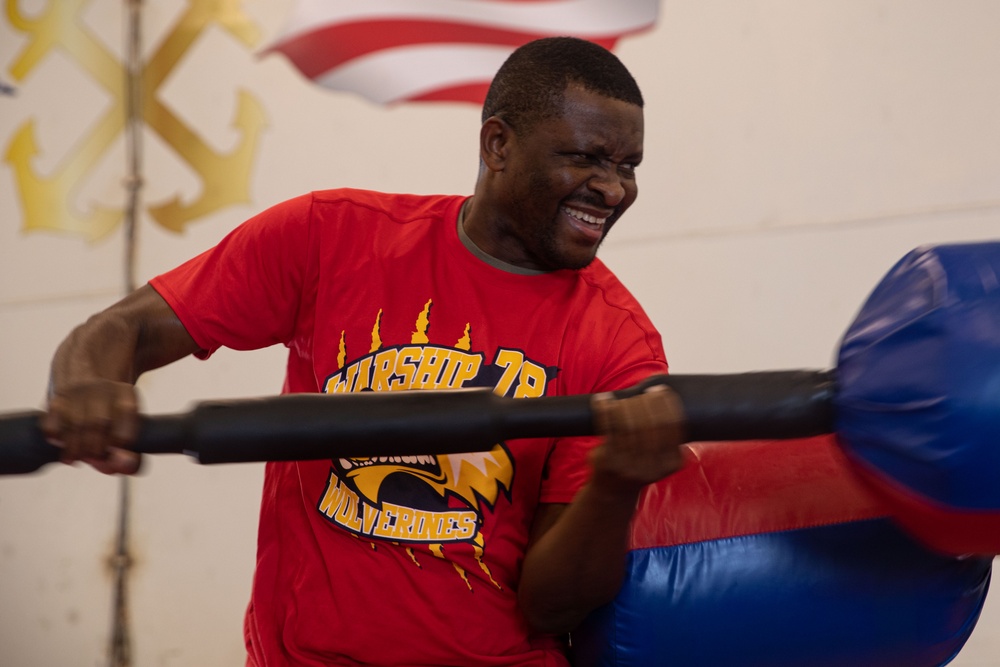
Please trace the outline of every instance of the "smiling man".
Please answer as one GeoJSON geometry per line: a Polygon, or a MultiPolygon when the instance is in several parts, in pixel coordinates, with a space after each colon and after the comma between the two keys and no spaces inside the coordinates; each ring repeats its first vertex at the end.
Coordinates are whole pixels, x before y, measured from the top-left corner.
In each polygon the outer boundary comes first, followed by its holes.
{"type": "Polygon", "coordinates": [[[484,252],[518,266],[535,270],[582,269],[594,259],[598,246],[618,218],[632,205],[637,195],[635,170],[642,158],[643,134],[642,95],[627,70],[610,71],[599,62],[570,52],[532,55],[555,43],[542,40],[524,48],[502,66],[485,101],[480,141],[481,169],[475,197],[464,226],[471,239],[484,252]],[[559,67],[539,68],[535,58],[566,58],[559,67]],[[600,80],[600,86],[588,87],[587,82],[600,80]]]}
{"type": "Polygon", "coordinates": [[[137,457],[128,450],[138,428],[134,383],[140,374],[191,354],[207,359],[217,348],[253,349],[281,343],[290,351],[283,391],[329,393],[484,387],[513,398],[595,393],[594,416],[603,438],[556,438],[499,442],[489,452],[405,457],[361,456],[333,460],[267,463],[260,517],[257,566],[245,626],[249,666],[415,665],[566,666],[566,636],[591,610],[613,598],[623,577],[629,524],[643,486],[678,470],[681,415],[677,400],[665,387],[619,401],[608,393],[667,370],[659,335],[628,291],[596,257],[599,244],[637,197],[635,172],[643,154],[642,96],[619,59],[597,45],[568,37],[535,41],[517,50],[497,74],[485,104],[479,141],[480,171],[473,196],[416,196],[341,189],[314,192],[277,205],[242,224],[215,247],[148,284],[72,331],[53,360],[49,409],[42,426],[69,461],[85,459],[106,472],[135,472],[137,457]]]}

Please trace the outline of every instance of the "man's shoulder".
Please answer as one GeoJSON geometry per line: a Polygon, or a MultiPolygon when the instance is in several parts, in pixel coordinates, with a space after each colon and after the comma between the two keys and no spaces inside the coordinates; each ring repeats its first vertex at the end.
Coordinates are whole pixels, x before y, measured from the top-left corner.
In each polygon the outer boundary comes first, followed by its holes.
{"type": "Polygon", "coordinates": [[[601,294],[604,300],[610,306],[629,310],[638,305],[637,301],[628,289],[612,270],[605,265],[600,259],[595,258],[588,266],[578,271],[579,278],[591,289],[601,294]]]}
{"type": "Polygon", "coordinates": [[[374,215],[383,216],[398,222],[408,222],[423,219],[440,218],[456,208],[466,197],[460,195],[394,193],[352,188],[336,188],[338,189],[316,190],[311,193],[312,205],[321,207],[330,206],[341,208],[346,207],[353,207],[361,214],[370,213],[374,215]]]}

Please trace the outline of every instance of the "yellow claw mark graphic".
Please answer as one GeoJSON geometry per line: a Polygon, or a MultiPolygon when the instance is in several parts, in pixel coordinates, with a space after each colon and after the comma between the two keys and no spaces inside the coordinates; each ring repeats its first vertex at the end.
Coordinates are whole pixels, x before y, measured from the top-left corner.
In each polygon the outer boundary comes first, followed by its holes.
{"type": "Polygon", "coordinates": [[[502,586],[494,579],[490,570],[483,560],[484,550],[478,543],[481,539],[481,535],[477,540],[477,542],[474,548],[474,556],[480,567],[497,589],[502,590],[502,586]]]}
{"type": "Polygon", "coordinates": [[[471,583],[468,578],[467,572],[460,566],[456,563],[452,562],[453,567],[465,583],[468,589],[471,591],[473,590],[471,583]]]}
{"type": "Polygon", "coordinates": [[[416,322],[417,329],[412,333],[411,340],[411,344],[428,344],[429,340],[426,334],[429,327],[429,315],[432,304],[432,300],[428,300],[418,318],[416,322]]]}
{"type": "Polygon", "coordinates": [[[346,350],[345,331],[342,331],[340,337],[338,349],[338,355],[337,359],[338,369],[342,369],[346,361],[346,350]]]}
{"type": "Polygon", "coordinates": [[[421,565],[417,559],[412,547],[407,547],[405,550],[408,555],[412,561],[417,567],[422,569],[421,565]]]}
{"type": "Polygon", "coordinates": [[[371,338],[371,345],[369,351],[371,353],[378,351],[382,346],[382,342],[380,336],[380,324],[383,310],[379,309],[374,327],[373,328],[371,338]]]}
{"type": "MultiPolygon", "coordinates": [[[[122,210],[93,205],[83,214],[74,208],[73,199],[81,184],[124,129],[125,68],[87,28],[81,15],[88,0],[52,0],[36,18],[25,18],[17,0],[6,0],[6,12],[12,26],[30,35],[30,41],[9,70],[16,81],[22,79],[56,48],[62,49],[104,89],[111,99],[106,113],[80,142],[76,151],[46,177],[37,175],[32,164],[38,153],[34,124],[29,119],[16,132],[4,155],[14,172],[25,213],[25,230],[50,229],[78,233],[93,241],[111,232],[124,219],[122,210]]],[[[259,31],[240,9],[240,0],[190,0],[187,9],[141,70],[143,120],[195,170],[202,181],[202,192],[194,202],[183,204],[178,196],[171,201],[148,209],[158,224],[178,232],[190,221],[231,204],[249,201],[249,178],[258,140],[265,123],[262,106],[246,92],[239,92],[234,125],[241,135],[241,142],[229,153],[215,152],[156,97],[159,89],[198,37],[212,24],[219,25],[249,47],[260,39],[259,31]]]]}
{"type": "Polygon", "coordinates": [[[464,331],[463,336],[456,344],[456,348],[461,350],[468,351],[471,349],[471,323],[467,323],[464,331]]]}
{"type": "MultiPolygon", "coordinates": [[[[482,547],[477,544],[475,547],[475,557],[481,568],[487,575],[489,579],[497,588],[502,590],[502,586],[494,580],[491,572],[482,559],[484,551],[482,547]]],[[[467,571],[454,561],[449,561],[455,570],[463,580],[469,590],[473,590],[467,571]]],[[[430,552],[436,557],[441,559],[445,559],[443,544],[438,543],[429,545],[430,552]]]]}
{"type": "MultiPolygon", "coordinates": [[[[462,579],[471,592],[473,589],[471,583],[468,578],[467,573],[463,568],[453,561],[450,561],[452,566],[462,579]]],[[[445,559],[443,545],[439,544],[431,544],[429,547],[430,552],[435,556],[441,559],[445,559]]]]}

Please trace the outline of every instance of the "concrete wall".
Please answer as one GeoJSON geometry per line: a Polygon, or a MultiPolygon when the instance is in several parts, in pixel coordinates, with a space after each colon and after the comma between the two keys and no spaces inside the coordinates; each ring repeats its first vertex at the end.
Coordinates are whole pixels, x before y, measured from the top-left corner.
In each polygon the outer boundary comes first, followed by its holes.
{"type": "MultiPolygon", "coordinates": [[[[669,0],[654,31],[625,40],[617,51],[637,76],[647,98],[646,159],[640,170],[641,198],[604,246],[602,255],[639,297],[660,329],[675,373],[831,366],[839,337],[871,288],[897,259],[916,245],[1000,237],[1000,5],[990,0],[669,0]]],[[[470,192],[475,178],[478,111],[469,105],[441,104],[378,108],[352,95],[316,89],[279,57],[258,55],[280,26],[290,1],[243,1],[249,45],[216,25],[203,30],[157,91],[158,97],[215,150],[224,154],[242,141],[232,126],[238,88],[259,100],[267,119],[251,174],[251,200],[195,220],[181,234],[163,229],[145,213],[140,221],[137,275],[140,283],[214,243],[242,220],[270,204],[317,187],[350,186],[409,192],[470,192]]],[[[261,465],[201,467],[180,458],[149,457],[145,473],[130,482],[136,562],[129,605],[135,665],[242,665],[241,622],[252,569],[261,465]]],[[[34,476],[0,479],[0,662],[9,667],[106,664],[111,605],[110,566],[121,481],[84,469],[53,466],[34,476]]],[[[41,407],[50,355],[71,326],[122,296],[122,229],[94,241],[55,231],[25,231],[14,166],[8,160],[0,171],[0,411],[41,407]]],[[[39,152],[32,163],[37,175],[57,174],[112,105],[108,94],[81,65],[80,52],[50,51],[23,77],[11,70],[31,42],[9,14],[0,20],[0,81],[14,93],[0,95],[0,139],[7,147],[18,128],[33,118],[39,152]]],[[[270,394],[281,388],[282,350],[221,354],[208,363],[186,360],[140,380],[144,406],[150,412],[177,411],[200,399],[270,394]]],[[[145,204],[199,197],[201,181],[160,135],[145,130],[145,204]]],[[[124,141],[116,138],[71,195],[78,209],[123,206],[124,141]]],[[[123,54],[122,3],[96,0],[84,6],[79,19],[111,58],[123,54]]],[[[1000,606],[991,599],[974,636],[953,665],[986,667],[1000,654],[1000,606]]],[[[179,0],[143,3],[146,56],[153,54],[188,7],[179,0]]],[[[47,3],[21,3],[32,17],[47,3]]]]}

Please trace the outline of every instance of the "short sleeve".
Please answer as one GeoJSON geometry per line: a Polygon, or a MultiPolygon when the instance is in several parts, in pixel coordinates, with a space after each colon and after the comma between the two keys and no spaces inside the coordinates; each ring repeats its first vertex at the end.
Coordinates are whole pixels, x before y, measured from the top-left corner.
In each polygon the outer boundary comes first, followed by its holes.
{"type": "Polygon", "coordinates": [[[246,221],[226,236],[218,245],[172,270],[156,277],[149,283],[168,303],[194,340],[205,351],[199,356],[206,357],[221,346],[241,350],[257,349],[280,343],[288,344],[295,331],[296,320],[312,258],[310,238],[312,195],[304,195],[277,205],[246,221]]]}

